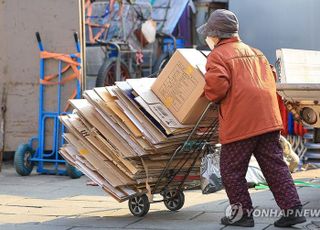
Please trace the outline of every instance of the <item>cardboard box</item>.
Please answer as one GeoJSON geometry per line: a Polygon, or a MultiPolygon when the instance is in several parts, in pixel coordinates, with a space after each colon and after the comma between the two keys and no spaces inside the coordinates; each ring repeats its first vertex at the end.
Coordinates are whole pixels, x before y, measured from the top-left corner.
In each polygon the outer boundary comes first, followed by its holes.
{"type": "Polygon", "coordinates": [[[126,82],[130,85],[137,96],[133,99],[142,107],[155,119],[159,122],[166,131],[167,134],[177,133],[177,131],[183,131],[188,128],[193,128],[193,126],[188,126],[180,124],[174,116],[163,104],[155,94],[151,91],[151,87],[157,79],[155,78],[142,78],[138,79],[127,79],[126,82]]]}
{"type": "Polygon", "coordinates": [[[201,52],[194,49],[178,49],[173,55],[154,83],[151,88],[154,93],[177,119],[181,124],[195,124],[200,117],[209,102],[205,97],[201,97],[205,86],[204,73],[200,71],[204,71],[207,59],[201,52]]]}

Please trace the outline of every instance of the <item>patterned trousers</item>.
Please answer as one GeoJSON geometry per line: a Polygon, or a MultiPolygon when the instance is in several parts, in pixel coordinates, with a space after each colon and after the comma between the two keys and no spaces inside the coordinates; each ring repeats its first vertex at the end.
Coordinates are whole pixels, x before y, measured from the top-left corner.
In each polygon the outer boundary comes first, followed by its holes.
{"type": "Polygon", "coordinates": [[[230,204],[240,203],[244,210],[250,210],[253,208],[251,199],[248,191],[247,182],[245,178],[251,156],[253,154],[257,160],[269,186],[278,205],[282,209],[289,209],[298,205],[301,205],[295,186],[287,165],[286,164],[283,159],[283,152],[279,140],[280,135],[279,131],[276,131],[257,136],[247,139],[223,145],[222,145],[220,163],[222,180],[230,202],[230,204]]]}

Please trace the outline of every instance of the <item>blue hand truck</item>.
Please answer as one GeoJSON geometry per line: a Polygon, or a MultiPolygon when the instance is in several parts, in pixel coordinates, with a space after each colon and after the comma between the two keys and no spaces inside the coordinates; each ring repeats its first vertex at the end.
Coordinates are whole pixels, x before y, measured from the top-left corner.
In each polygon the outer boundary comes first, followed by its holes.
{"type": "Polygon", "coordinates": [[[77,33],[74,33],[74,36],[77,54],[59,54],[47,52],[44,49],[39,32],[37,32],[36,36],[41,55],[40,56],[40,73],[39,96],[38,134],[37,136],[31,138],[27,144],[20,144],[15,153],[14,160],[14,165],[17,173],[22,176],[30,175],[34,166],[37,166],[37,172],[41,174],[62,175],[68,175],[73,179],[81,177],[82,173],[73,166],[69,164],[63,159],[59,153],[59,149],[65,143],[61,134],[65,132],[65,128],[59,120],[59,116],[69,113],[65,110],[64,112],[61,108],[62,99],[61,95],[62,91],[62,85],[66,83],[66,76],[65,72],[73,71],[72,79],[69,76],[69,80],[75,80],[75,88],[73,94],[73,98],[81,98],[81,83],[79,78],[80,62],[80,45],[77,33]],[[50,111],[49,109],[45,109],[45,92],[47,87],[52,85],[57,87],[56,107],[56,111],[50,111]],[[49,81],[45,75],[45,63],[47,58],[51,58],[58,61],[58,74],[54,75],[49,81]],[[46,130],[49,130],[45,122],[51,120],[53,124],[52,137],[52,149],[48,151],[46,148],[46,130]],[[34,150],[33,145],[38,145],[34,150]]]}

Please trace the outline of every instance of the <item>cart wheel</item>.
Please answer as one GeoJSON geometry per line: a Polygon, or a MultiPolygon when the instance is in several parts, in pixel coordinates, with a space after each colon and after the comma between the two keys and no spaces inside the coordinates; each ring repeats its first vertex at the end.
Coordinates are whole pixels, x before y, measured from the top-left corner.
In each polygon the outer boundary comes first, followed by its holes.
{"type": "Polygon", "coordinates": [[[172,211],[176,211],[182,208],[184,204],[185,200],[185,197],[183,192],[181,191],[169,191],[164,194],[164,203],[167,208],[172,211]]]}
{"type": "Polygon", "coordinates": [[[34,150],[27,144],[21,144],[16,151],[14,157],[14,166],[16,171],[19,175],[24,176],[30,175],[30,174],[32,171],[34,166],[34,162],[30,161],[31,158],[34,152],[34,150]]]}
{"type": "MultiPolygon", "coordinates": [[[[102,65],[99,70],[96,81],[96,87],[109,86],[115,85],[114,84],[116,80],[116,68],[117,58],[111,58],[102,64],[102,65]]],[[[121,81],[125,81],[126,79],[130,78],[130,75],[128,66],[122,61],[120,63],[120,75],[121,81]]]]}
{"type": "Polygon", "coordinates": [[[141,196],[137,196],[130,198],[128,203],[130,211],[134,216],[141,217],[145,216],[148,212],[150,208],[150,204],[147,196],[145,194],[141,196]]]}
{"type": "Polygon", "coordinates": [[[71,177],[69,178],[76,179],[77,179],[81,177],[82,176],[82,172],[77,169],[77,168],[67,163],[66,164],[66,170],[67,174],[71,177]]]}

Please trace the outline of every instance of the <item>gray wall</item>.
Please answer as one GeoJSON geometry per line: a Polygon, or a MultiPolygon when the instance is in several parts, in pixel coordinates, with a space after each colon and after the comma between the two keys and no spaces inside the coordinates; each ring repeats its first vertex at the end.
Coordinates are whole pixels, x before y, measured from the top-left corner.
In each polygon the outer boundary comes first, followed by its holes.
{"type": "MultiPolygon", "coordinates": [[[[39,51],[34,33],[38,31],[41,33],[44,44],[46,50],[57,52],[70,53],[74,53],[75,51],[73,32],[79,32],[79,0],[2,0],[0,3],[0,102],[1,104],[2,91],[6,89],[7,98],[6,103],[7,110],[5,114],[5,151],[14,151],[20,143],[26,143],[29,138],[37,134],[38,122],[37,118],[39,97],[38,91],[39,83],[39,51]]],[[[56,93],[54,87],[49,87],[46,96],[46,106],[52,108],[56,101],[55,97],[56,93]]],[[[56,66],[49,63],[46,67],[47,73],[52,73],[56,71],[56,66]]],[[[66,101],[72,91],[66,85],[63,96],[66,101]]],[[[3,140],[0,134],[0,148],[3,140]]],[[[50,129],[46,134],[50,137],[50,129]]],[[[0,112],[0,124],[2,119],[0,112]]]]}
{"type": "Polygon", "coordinates": [[[237,14],[240,24],[240,36],[244,42],[263,51],[266,55],[271,63],[274,64],[275,60],[275,50],[279,48],[290,48],[301,49],[320,50],[320,0],[270,0],[266,1],[250,0],[229,0],[229,9],[237,14]]]}

